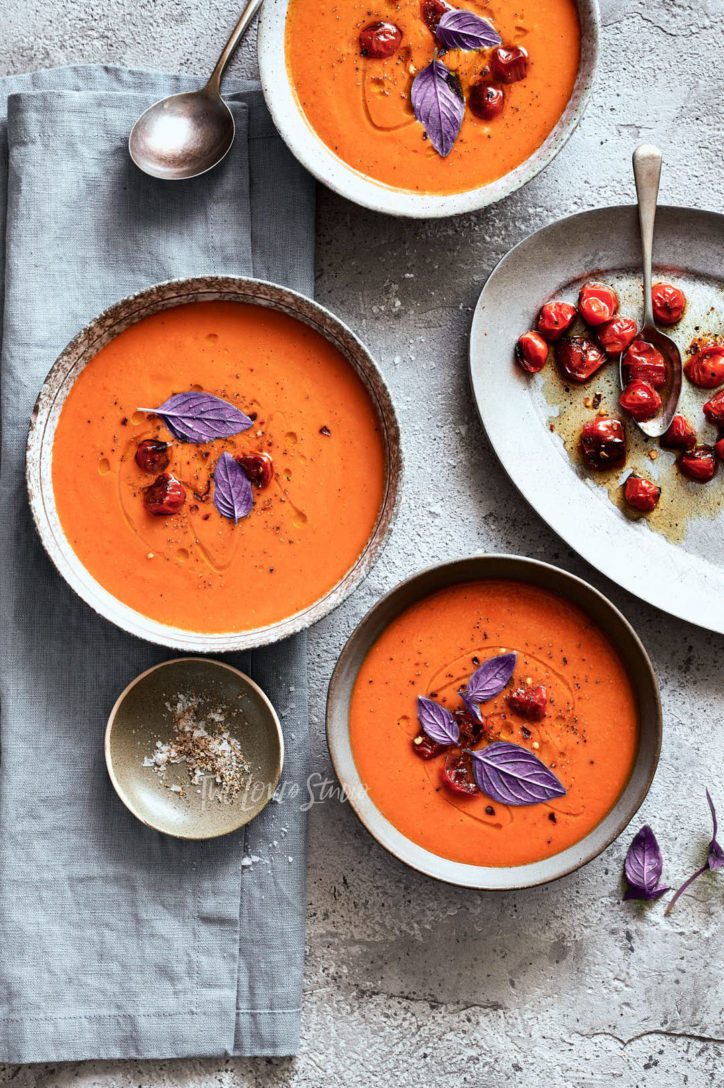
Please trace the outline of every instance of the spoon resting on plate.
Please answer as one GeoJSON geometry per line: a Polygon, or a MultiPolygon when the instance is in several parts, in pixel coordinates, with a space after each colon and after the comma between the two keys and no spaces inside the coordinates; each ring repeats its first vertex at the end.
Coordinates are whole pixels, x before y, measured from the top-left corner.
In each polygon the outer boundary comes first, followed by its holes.
{"type": "MultiPolygon", "coordinates": [[[[652,420],[635,422],[648,437],[659,437],[667,431],[677,410],[682,384],[682,363],[679,349],[673,340],[658,330],[654,323],[652,296],[652,256],[655,216],[662,161],[662,155],[658,148],[644,144],[636,148],[633,154],[633,168],[637,194],[642,249],[644,304],[643,326],[636,337],[653,346],[663,357],[666,366],[667,380],[662,395],[662,408],[652,420]]],[[[619,372],[622,389],[626,386],[622,354],[619,361],[619,372]]]]}
{"type": "Polygon", "coordinates": [[[129,136],[129,153],[135,164],[148,175],[165,180],[179,180],[193,178],[210,170],[222,160],[231,148],[235,134],[234,118],[220,94],[221,79],[231,56],[264,0],[248,0],[240,18],[224,48],[206,85],[198,91],[176,94],[156,102],[138,118],[129,136]]]}

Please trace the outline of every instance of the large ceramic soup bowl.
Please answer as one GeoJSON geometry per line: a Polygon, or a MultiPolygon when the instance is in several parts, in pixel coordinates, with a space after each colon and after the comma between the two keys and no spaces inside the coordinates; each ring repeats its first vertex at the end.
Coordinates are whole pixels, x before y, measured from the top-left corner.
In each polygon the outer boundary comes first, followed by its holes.
{"type": "Polygon", "coordinates": [[[134,635],[181,650],[203,652],[245,649],[283,639],[325,616],[360,583],[380,552],[397,510],[401,471],[398,425],[388,391],[370,354],[353,333],[324,308],[286,288],[253,279],[208,276],[159,284],[116,303],[84,328],[60,355],[42,388],[33,415],[27,446],[27,485],[31,509],[41,540],[60,573],[82,599],[107,619],[134,635]]]}
{"type": "Polygon", "coordinates": [[[646,651],[626,619],[602,594],[580,579],[549,564],[514,556],[486,555],[430,568],[402,583],[376,605],[356,629],[341,654],[330,684],[327,713],[328,743],[336,772],[354,810],[371,835],[394,856],[424,874],[458,885],[484,889],[514,889],[552,881],[589,862],[622,833],[645,798],[657,766],[661,737],[661,711],[657,683],[646,651]]]}
{"type": "Polygon", "coordinates": [[[449,216],[478,209],[502,199],[532,179],[561,150],[583,114],[594,78],[598,51],[599,16],[596,0],[522,0],[512,7],[501,0],[470,0],[453,6],[440,0],[402,0],[393,6],[359,0],[266,0],[260,17],[259,54],[262,87],[276,127],[298,160],[326,186],[365,207],[395,215],[424,218],[449,216]],[[473,17],[473,33],[462,39],[456,20],[473,17]]]}

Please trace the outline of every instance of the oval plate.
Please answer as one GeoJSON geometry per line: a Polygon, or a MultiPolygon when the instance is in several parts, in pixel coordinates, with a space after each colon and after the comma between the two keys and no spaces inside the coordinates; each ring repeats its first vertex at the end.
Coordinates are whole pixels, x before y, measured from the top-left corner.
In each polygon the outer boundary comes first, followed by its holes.
{"type": "Polygon", "coordinates": [[[247,649],[282,640],[318,621],[339,605],[365,577],[380,553],[397,514],[402,470],[402,459],[398,424],[389,392],[371,355],[351,330],[319,304],[285,287],[259,280],[237,277],[206,276],[161,283],[117,302],[80,331],[60,355],[45,381],[35,405],[27,443],[26,478],[31,511],[42,542],[50,558],[73,590],[96,611],[127,632],[161,645],[192,652],[223,652],[247,649]],[[55,430],[66,396],[80,372],[103,346],[139,319],[163,310],[194,301],[239,301],[271,308],[304,322],[332,343],[344,356],[363,381],[376,407],[385,446],[386,486],[377,522],[364,549],[351,569],[329,592],[304,610],[274,624],[241,632],[198,633],[156,622],[117,600],[88,573],[66,538],[57,513],[52,484],[52,449],[55,430]]]}
{"type": "Polygon", "coordinates": [[[465,559],[430,568],[400,584],[372,608],[353,633],[342,652],[331,679],[327,703],[327,740],[335,771],[356,814],[373,837],[393,855],[416,870],[443,881],[461,886],[490,890],[510,890],[549,882],[573,871],[594,858],[621,834],[645,799],[657,766],[661,744],[662,722],[658,685],[648,655],[629,622],[603,595],[582,580],[549,564],[519,556],[486,555],[465,559]],[[551,857],[535,863],[511,867],[483,867],[451,861],[425,849],[408,839],[380,812],[365,791],[354,760],[349,735],[349,705],[357,674],[373,643],[399,614],[418,600],[445,587],[467,581],[487,578],[512,579],[541,586],[571,600],[593,618],[614,645],[627,669],[637,698],[640,728],[639,748],[631,777],[613,809],[596,828],[576,844],[551,857]]]}
{"type": "MultiPolygon", "coordinates": [[[[719,542],[724,530],[724,480],[721,473],[707,486],[681,479],[668,451],[652,462],[635,434],[628,432],[638,451],[636,469],[658,478],[664,489],[661,505],[675,487],[680,498],[668,525],[629,516],[613,500],[621,478],[611,482],[610,491],[568,454],[555,420],[545,389],[550,365],[532,380],[512,361],[516,337],[531,327],[540,304],[554,296],[574,301],[579,284],[591,276],[629,284],[629,299],[622,297],[623,309],[640,321],[642,302],[638,222],[635,208],[615,207],[580,213],[541,229],[510,251],[491,273],[476,307],[470,339],[470,375],[479,415],[494,450],[513,483],[552,529],[602,573],[637,596],[677,617],[724,634],[724,560],[719,542]]],[[[720,278],[724,260],[724,215],[692,209],[663,207],[658,210],[654,248],[655,279],[670,276],[685,285],[692,311],[680,325],[665,330],[678,341],[682,357],[701,315],[717,303],[719,325],[724,332],[724,302],[720,278]]],[[[685,381],[681,407],[702,432],[704,425],[700,403],[711,395],[694,389],[685,381]]],[[[612,364],[579,390],[591,393],[618,378],[612,364]]],[[[616,390],[611,386],[605,402],[616,408],[616,390]]]]}

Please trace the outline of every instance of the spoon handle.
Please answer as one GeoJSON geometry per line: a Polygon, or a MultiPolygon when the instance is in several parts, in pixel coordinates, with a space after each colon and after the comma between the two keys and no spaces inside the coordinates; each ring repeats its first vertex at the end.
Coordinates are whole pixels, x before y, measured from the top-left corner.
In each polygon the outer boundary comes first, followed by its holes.
{"type": "Polygon", "coordinates": [[[221,81],[224,72],[230,58],[247,29],[261,6],[263,0],[248,0],[246,5],[219,58],[207,84],[207,89],[219,94],[221,81]]]}
{"type": "Polygon", "coordinates": [[[636,148],[633,154],[633,169],[637,193],[643,265],[644,291],[644,327],[654,325],[652,298],[652,256],[655,218],[662,162],[662,152],[653,145],[643,144],[636,148]]]}

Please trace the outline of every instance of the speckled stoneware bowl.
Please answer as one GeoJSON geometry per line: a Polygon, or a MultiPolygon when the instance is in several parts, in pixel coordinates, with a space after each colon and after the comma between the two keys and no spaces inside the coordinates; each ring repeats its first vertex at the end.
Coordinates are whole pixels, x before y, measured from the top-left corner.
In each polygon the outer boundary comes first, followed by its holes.
{"type": "Polygon", "coordinates": [[[276,711],[264,693],[248,676],[228,664],[203,658],[179,658],[161,663],[138,676],[122,692],[110,713],[105,736],[105,757],[110,779],[120,799],[139,820],[157,831],[184,839],[206,839],[227,834],[249,823],[269,802],[281,777],[284,749],[282,732],[276,711]],[[220,712],[224,719],[207,729],[212,734],[218,726],[237,740],[248,767],[236,796],[224,799],[212,778],[192,785],[186,762],[170,765],[162,779],[154,768],[143,764],[156,750],[156,742],[167,743],[174,737],[174,708],[179,700],[198,705],[200,718],[205,711],[220,712]]]}
{"type": "Polygon", "coordinates": [[[289,0],[266,0],[260,15],[258,49],[262,88],[274,122],[280,134],[299,161],[321,182],[344,197],[372,210],[399,216],[418,218],[434,218],[451,216],[479,209],[503,199],[530,181],[558,154],[580,121],[593,85],[598,58],[598,45],[600,21],[597,0],[577,0],[581,30],[581,60],[572,95],[562,116],[542,145],[516,169],[492,183],[459,193],[440,195],[396,189],[379,182],[347,165],[318,137],[305,117],[289,79],[285,58],[285,25],[289,0]]]}
{"type": "Polygon", "coordinates": [[[334,768],[356,814],[373,837],[394,856],[420,872],[449,883],[485,890],[511,890],[545,883],[571,873],[597,856],[623,832],[644,800],[656,770],[661,744],[662,720],[658,686],[648,654],[628,621],[605,597],[586,582],[550,564],[517,556],[491,554],[465,559],[430,568],[405,581],[375,605],[352,634],[339,659],[330,684],[327,706],[327,737],[334,768]],[[596,828],[575,845],[543,861],[512,867],[482,867],[451,861],[426,850],[408,839],[380,812],[365,791],[354,761],[349,734],[349,705],[357,674],[373,643],[399,614],[417,601],[445,587],[467,581],[489,578],[517,580],[546,588],[582,608],[603,630],[624,662],[636,696],[640,731],[638,750],[630,779],[612,810],[596,828]]]}
{"type": "Polygon", "coordinates": [[[82,599],[112,623],[138,637],[187,652],[224,652],[251,648],[287,638],[322,618],[340,604],[364,578],[379,555],[396,516],[401,483],[402,461],[398,424],[389,392],[371,355],[353,332],[322,306],[287,288],[263,281],[237,277],[205,276],[161,283],[117,302],[82,329],[59,356],[42,388],[33,412],[27,444],[26,480],[31,511],[43,545],[62,576],[82,599]],[[271,625],[254,629],[213,634],[195,632],[156,622],[117,600],[92,577],[75,554],[62,529],[56,508],[52,483],[52,451],[54,435],[63,404],[76,378],[99,350],[122,331],[144,317],[172,307],[193,302],[220,300],[241,302],[272,308],[308,324],[337,348],[362,379],[376,407],[385,448],[386,484],[380,512],[371,536],[354,565],[328,593],[303,610],[271,625]]]}

